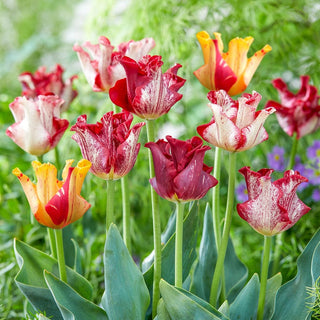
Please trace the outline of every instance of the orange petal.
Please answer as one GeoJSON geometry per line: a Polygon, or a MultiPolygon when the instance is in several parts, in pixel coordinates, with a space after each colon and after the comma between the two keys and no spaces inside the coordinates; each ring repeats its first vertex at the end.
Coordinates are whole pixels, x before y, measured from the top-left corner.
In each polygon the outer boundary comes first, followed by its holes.
{"type": "Polygon", "coordinates": [[[196,36],[199,42],[202,49],[204,61],[205,65],[209,63],[210,52],[210,48],[213,44],[209,34],[205,31],[200,31],[202,32],[198,32],[196,36]]]}

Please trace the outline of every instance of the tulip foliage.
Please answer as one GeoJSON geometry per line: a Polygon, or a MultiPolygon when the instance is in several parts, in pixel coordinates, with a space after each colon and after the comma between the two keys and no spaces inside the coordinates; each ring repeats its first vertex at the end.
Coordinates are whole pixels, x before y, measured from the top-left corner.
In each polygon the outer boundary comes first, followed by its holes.
{"type": "MultiPolygon", "coordinates": [[[[73,87],[74,76],[64,81],[62,77],[63,69],[59,64],[50,74],[41,66],[35,73],[25,72],[18,77],[22,85],[22,96],[15,99],[9,106],[15,121],[6,131],[7,136],[30,156],[38,158],[32,162],[35,179],[23,169],[14,168],[12,173],[20,182],[31,212],[31,224],[48,232],[38,235],[42,242],[51,245],[40,250],[18,238],[14,240],[14,251],[19,269],[14,281],[27,300],[26,312],[41,314],[42,319],[168,320],[217,319],[225,320],[246,319],[271,320],[310,319],[318,303],[317,297],[308,294],[307,288],[317,288],[320,277],[320,231],[315,232],[297,260],[297,275],[284,283],[277,236],[286,237],[286,232],[294,229],[299,220],[308,219],[310,208],[299,195],[299,189],[309,178],[294,168],[299,140],[318,129],[320,122],[317,88],[309,84],[309,76],[301,76],[301,88],[296,95],[290,91],[282,79],[273,79],[273,85],[279,92],[281,102],[271,101],[259,107],[262,97],[257,91],[245,92],[256,70],[272,46],[266,45],[249,59],[247,54],[254,38],[235,38],[229,42],[229,51],[224,53],[221,34],[216,32],[213,40],[205,30],[197,34],[205,63],[194,72],[193,81],[199,81],[208,92],[197,92],[212,111],[205,124],[194,123],[194,136],[181,139],[168,134],[159,138],[155,130],[158,119],[175,110],[175,106],[183,100],[185,79],[178,75],[182,66],[176,63],[166,71],[162,71],[163,57],[149,54],[156,42],[151,38],[120,43],[116,51],[108,38],[101,36],[98,44],[85,43],[73,46],[87,81],[93,92],[99,92],[113,103],[113,110],[103,110],[101,119],[88,123],[96,114],[82,114],[73,119],[69,137],[63,136],[69,126],[69,120],[59,118],[62,112],[67,112],[78,93],[73,87]],[[291,159],[286,171],[277,180],[271,177],[276,168],[253,168],[258,162],[247,163],[240,169],[235,157],[262,144],[266,146],[271,133],[267,124],[274,113],[292,145],[291,159]],[[262,262],[255,270],[249,269],[239,256],[233,238],[234,218],[237,212],[242,219],[238,220],[264,243],[262,262]],[[138,241],[135,230],[146,227],[132,222],[140,214],[136,208],[151,208],[148,214],[153,233],[153,250],[137,257],[131,245],[138,241]],[[79,149],[83,158],[72,168],[73,160],[68,160],[63,170],[58,167],[59,147],[64,143],[79,149]],[[242,180],[247,194],[246,200],[235,203],[235,180],[242,180]],[[101,261],[95,269],[101,276],[96,287],[89,281],[91,274],[85,268],[101,261]],[[141,203],[129,196],[145,189],[151,203],[141,203]],[[90,261],[91,246],[100,246],[100,261],[90,261]],[[54,149],[56,165],[44,160],[50,151],[54,149]],[[221,164],[226,164],[228,179],[220,178],[221,164]],[[137,164],[149,173],[149,181],[136,168],[137,164]],[[99,179],[106,180],[107,188],[91,188],[100,184],[99,179]],[[139,188],[134,190],[133,175],[138,176],[139,188]],[[94,216],[94,206],[106,208],[94,216]],[[103,244],[96,241],[102,228],[103,244]],[[176,206],[172,213],[167,213],[173,202],[176,206]],[[225,220],[216,219],[225,210],[225,220]],[[114,195],[121,190],[122,202],[114,195]],[[122,217],[113,213],[122,209],[122,217]],[[95,199],[104,200],[96,204],[95,199]],[[119,179],[121,184],[113,185],[119,179]],[[80,233],[82,237],[72,237],[80,233]]],[[[276,147],[274,158],[283,156],[276,147]]],[[[59,154],[69,159],[69,155],[59,154]]]]}

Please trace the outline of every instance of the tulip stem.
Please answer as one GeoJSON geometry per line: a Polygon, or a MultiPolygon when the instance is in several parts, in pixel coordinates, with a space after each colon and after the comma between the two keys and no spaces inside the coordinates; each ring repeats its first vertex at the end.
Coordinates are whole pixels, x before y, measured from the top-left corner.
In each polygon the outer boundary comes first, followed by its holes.
{"type": "MultiPolygon", "coordinates": [[[[220,185],[219,183],[211,190],[213,190],[212,197],[213,219],[213,223],[214,233],[217,251],[219,251],[220,244],[221,240],[220,221],[220,204],[219,200],[220,190],[220,185]]],[[[221,159],[222,149],[216,146],[215,151],[214,170],[213,175],[219,182],[220,180],[221,166],[221,159]]]]}
{"type": "Polygon", "coordinates": [[[59,152],[57,146],[54,148],[55,158],[55,162],[58,173],[60,169],[61,168],[60,163],[60,157],[59,152]]]}
{"type": "Polygon", "coordinates": [[[62,229],[54,229],[55,236],[56,242],[57,254],[59,271],[60,275],[60,279],[65,282],[67,282],[67,277],[65,261],[64,253],[63,240],[62,229]]]}
{"type": "Polygon", "coordinates": [[[49,241],[51,252],[51,254],[53,258],[57,258],[57,249],[55,239],[55,234],[53,229],[51,228],[47,228],[48,238],[49,236],[49,241]]]}
{"type": "Polygon", "coordinates": [[[182,266],[183,250],[183,229],[184,207],[184,203],[178,202],[176,204],[176,225],[175,246],[175,286],[181,288],[182,288],[183,278],[182,266]]]}
{"type": "Polygon", "coordinates": [[[220,282],[223,272],[224,261],[228,244],[231,225],[233,209],[234,196],[235,182],[236,160],[236,152],[231,153],[230,151],[229,156],[229,175],[228,188],[227,203],[226,207],[224,227],[217,260],[213,277],[212,282],[210,294],[210,305],[215,306],[217,301],[218,295],[218,291],[220,282]]]}
{"type": "Polygon", "coordinates": [[[263,320],[264,309],[266,292],[267,280],[268,276],[269,260],[270,255],[271,243],[272,238],[269,236],[264,236],[264,249],[262,266],[261,273],[261,280],[259,298],[258,307],[257,320],[263,320]]]}
{"type": "Polygon", "coordinates": [[[123,236],[125,244],[129,252],[131,252],[131,245],[130,224],[130,209],[129,198],[128,181],[127,176],[123,176],[121,179],[122,198],[123,214],[123,236]]]}
{"type": "MultiPolygon", "coordinates": [[[[274,257],[272,265],[272,274],[276,274],[278,272],[280,263],[281,253],[281,247],[283,243],[284,239],[284,232],[281,233],[277,235],[276,236],[275,246],[274,253],[274,257]]],[[[297,151],[298,141],[296,132],[294,132],[293,136],[293,140],[290,155],[289,162],[287,168],[287,170],[293,170],[293,169],[295,162],[295,158],[297,151]]]]}
{"type": "MultiPolygon", "coordinates": [[[[151,192],[151,202],[152,208],[153,226],[154,248],[154,267],[153,288],[152,311],[152,319],[156,316],[157,312],[157,308],[158,302],[160,298],[160,291],[159,284],[161,277],[161,224],[159,210],[158,201],[159,203],[158,195],[150,184],[151,192]]],[[[146,120],[147,138],[148,142],[154,142],[154,125],[153,120],[146,120]]],[[[149,167],[150,179],[153,178],[155,174],[153,161],[151,151],[152,150],[148,149],[149,163],[149,167]]]]}
{"type": "Polygon", "coordinates": [[[106,215],[106,226],[107,232],[112,223],[114,223],[114,195],[115,187],[114,180],[107,180],[107,203],[106,208],[107,206],[106,215]]]}

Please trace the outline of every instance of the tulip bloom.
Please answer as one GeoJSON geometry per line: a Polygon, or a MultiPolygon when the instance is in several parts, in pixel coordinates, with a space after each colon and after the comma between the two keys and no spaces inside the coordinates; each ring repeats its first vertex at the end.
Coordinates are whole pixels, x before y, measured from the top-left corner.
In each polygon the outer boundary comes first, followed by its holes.
{"type": "Polygon", "coordinates": [[[77,91],[73,90],[72,86],[73,80],[78,77],[75,75],[68,79],[64,83],[62,75],[64,71],[62,67],[58,63],[55,70],[50,73],[46,73],[46,67],[44,66],[39,67],[37,71],[33,74],[29,72],[25,72],[20,74],[19,79],[22,85],[23,90],[22,94],[28,98],[35,98],[40,95],[45,95],[49,93],[53,93],[65,101],[64,102],[61,107],[61,112],[65,111],[73,100],[77,95],[77,91]]]}
{"type": "Polygon", "coordinates": [[[33,155],[39,156],[44,154],[55,147],[68,127],[69,123],[66,119],[60,119],[60,111],[63,100],[57,96],[51,95],[40,95],[35,99],[23,97],[17,97],[9,106],[16,122],[6,130],[6,134],[20,147],[27,152],[33,155]]]}
{"type": "Polygon", "coordinates": [[[255,91],[253,94],[244,94],[236,101],[231,98],[224,90],[214,91],[209,92],[208,98],[211,103],[208,104],[214,114],[210,123],[198,126],[197,131],[202,138],[213,145],[232,152],[237,152],[247,150],[268,139],[268,135],[263,125],[268,116],[276,110],[271,107],[258,111],[255,111],[261,99],[261,95],[255,91]]]}
{"type": "Polygon", "coordinates": [[[80,193],[84,179],[91,165],[90,161],[84,160],[79,161],[76,167],[71,167],[73,160],[67,160],[62,175],[63,181],[57,180],[57,170],[54,165],[48,163],[42,164],[38,161],[33,161],[32,165],[34,169],[37,180],[36,184],[32,183],[30,179],[17,168],[13,169],[13,174],[18,177],[29,202],[33,214],[39,223],[50,228],[57,229],[61,229],[77,220],[83,216],[85,212],[89,209],[90,205],[85,199],[80,196],[80,193]]]}
{"type": "Polygon", "coordinates": [[[154,40],[151,38],[146,38],[136,42],[132,40],[126,43],[121,43],[118,47],[118,51],[115,51],[108,38],[101,36],[99,39],[99,44],[94,45],[89,42],[85,42],[82,46],[74,45],[73,50],[76,51],[81,64],[82,69],[88,82],[92,87],[94,91],[100,91],[108,93],[110,88],[113,87],[116,81],[125,77],[125,73],[123,68],[119,61],[123,56],[127,56],[137,61],[150,52],[150,50],[154,48],[155,44],[154,40]]]}
{"type": "Polygon", "coordinates": [[[282,79],[278,78],[272,81],[274,87],[278,90],[281,102],[269,101],[267,102],[267,106],[271,106],[275,107],[277,111],[276,114],[278,121],[283,130],[291,137],[295,131],[297,134],[297,139],[315,131],[320,125],[320,106],[318,103],[319,97],[318,92],[316,87],[308,84],[309,80],[309,76],[301,76],[301,89],[295,94],[289,91],[286,85],[282,79]]]}
{"type": "Polygon", "coordinates": [[[101,122],[94,124],[87,124],[87,118],[85,114],[78,118],[76,124],[69,129],[76,132],[72,137],[79,145],[84,158],[92,162],[91,172],[95,175],[106,180],[117,180],[124,176],[133,168],[140,148],[138,141],[139,135],[141,128],[146,123],[139,123],[130,128],[133,118],[132,114],[125,112],[114,114],[112,111],[107,113],[101,118],[101,122]]]}
{"type": "Polygon", "coordinates": [[[223,54],[223,44],[220,33],[214,33],[215,39],[211,39],[209,35],[206,31],[202,31],[197,34],[197,38],[202,48],[204,60],[204,65],[194,72],[195,75],[203,86],[210,90],[218,90],[222,89],[228,92],[229,95],[233,96],[241,93],[245,90],[264,56],[268,52],[272,49],[269,45],[265,45],[262,49],[256,52],[252,57],[248,59],[247,56],[248,51],[254,39],[252,37],[240,38],[234,38],[229,43],[229,51],[223,54]]]}
{"type": "Polygon", "coordinates": [[[165,141],[161,139],[156,142],[148,142],[145,146],[150,149],[153,157],[155,172],[155,177],[150,180],[151,185],[160,196],[172,202],[186,202],[199,199],[205,196],[209,189],[215,186],[218,182],[214,177],[209,174],[212,170],[212,167],[209,167],[203,163],[206,150],[210,150],[210,146],[204,146],[202,141],[198,136],[186,141],[183,141],[167,136],[165,141]]]}
{"type": "Polygon", "coordinates": [[[284,173],[284,177],[278,180],[271,182],[272,169],[262,169],[257,172],[251,171],[249,167],[244,167],[238,171],[245,177],[247,187],[249,200],[237,206],[238,213],[241,218],[245,220],[259,233],[266,236],[271,236],[284,231],[290,228],[305,214],[311,209],[307,206],[297,197],[296,192],[298,186],[303,182],[307,182],[308,179],[300,175],[297,171],[289,170],[284,173]]]}
{"type": "Polygon", "coordinates": [[[173,105],[183,97],[178,91],[185,83],[185,79],[177,76],[177,72],[181,65],[176,64],[162,75],[161,67],[163,63],[160,56],[146,56],[138,62],[125,56],[121,61],[126,73],[126,78],[118,81],[113,88],[110,89],[109,95],[113,103],[130,112],[135,114],[139,117],[145,119],[150,120],[158,118],[162,115],[168,113],[173,105]]]}

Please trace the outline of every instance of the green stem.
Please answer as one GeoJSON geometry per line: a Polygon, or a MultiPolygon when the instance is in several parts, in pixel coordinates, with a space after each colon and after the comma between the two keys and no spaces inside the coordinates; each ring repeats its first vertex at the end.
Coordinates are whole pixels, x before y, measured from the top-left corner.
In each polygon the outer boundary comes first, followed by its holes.
{"type": "Polygon", "coordinates": [[[59,152],[57,146],[54,148],[55,156],[55,163],[58,173],[60,169],[61,168],[60,163],[60,157],[59,152]]]}
{"type": "Polygon", "coordinates": [[[57,258],[57,249],[56,245],[55,238],[54,230],[51,228],[47,228],[47,230],[49,241],[51,252],[51,254],[53,258],[57,258]]]}
{"type": "MultiPolygon", "coordinates": [[[[220,200],[219,202],[220,196],[220,185],[219,183],[212,189],[213,191],[212,197],[213,219],[213,223],[214,233],[217,250],[218,252],[219,250],[221,240],[220,219],[219,215],[220,211],[220,200]]],[[[222,149],[217,147],[216,146],[215,151],[214,170],[213,175],[219,182],[220,180],[221,166],[221,159],[222,149]]]]}
{"type": "MultiPolygon", "coordinates": [[[[156,316],[157,312],[157,308],[158,302],[160,298],[160,293],[159,284],[161,277],[161,226],[159,210],[158,201],[159,203],[158,195],[150,184],[151,192],[151,202],[152,208],[153,226],[154,248],[154,266],[153,289],[152,312],[152,319],[156,316]]],[[[154,125],[153,120],[146,120],[147,134],[147,138],[148,142],[154,142],[154,125]]],[[[150,149],[148,149],[149,163],[149,170],[150,178],[154,178],[154,168],[152,156],[150,149]]]]}
{"type": "Polygon", "coordinates": [[[181,288],[182,288],[183,276],[182,271],[182,267],[183,245],[183,228],[184,208],[184,204],[180,202],[176,202],[176,225],[175,246],[175,286],[181,288]]]}
{"type": "MultiPolygon", "coordinates": [[[[272,265],[272,274],[276,274],[278,272],[280,263],[281,253],[281,247],[284,240],[284,231],[276,236],[275,246],[274,253],[274,257],[272,265]]],[[[292,170],[294,166],[295,162],[295,157],[297,152],[298,142],[296,131],[293,135],[293,140],[290,154],[289,163],[287,167],[287,170],[292,170]]]]}
{"type": "Polygon", "coordinates": [[[236,165],[236,153],[229,153],[229,175],[228,188],[227,203],[226,208],[225,219],[223,231],[221,242],[215,269],[212,282],[210,296],[210,301],[211,305],[215,306],[217,300],[218,294],[219,285],[223,270],[224,263],[229,237],[232,219],[234,196],[236,165]]]}
{"type": "Polygon", "coordinates": [[[268,276],[269,260],[270,255],[271,243],[272,238],[268,236],[264,236],[264,249],[262,266],[261,275],[261,280],[259,298],[258,307],[257,320],[263,320],[264,309],[266,292],[267,280],[268,276]]]}
{"type": "Polygon", "coordinates": [[[62,229],[54,229],[56,241],[57,254],[59,270],[60,275],[60,279],[65,282],[67,282],[67,277],[65,261],[63,244],[63,240],[62,229]]]}
{"type": "Polygon", "coordinates": [[[107,191],[106,218],[106,229],[108,230],[112,222],[113,224],[114,222],[114,199],[115,181],[113,180],[107,180],[107,191]]]}
{"type": "Polygon", "coordinates": [[[291,150],[289,161],[289,163],[287,169],[288,170],[292,170],[294,166],[295,162],[295,158],[297,151],[298,141],[296,131],[293,135],[293,141],[292,145],[291,150]]]}
{"type": "Polygon", "coordinates": [[[122,199],[123,213],[123,236],[125,244],[129,252],[131,252],[131,245],[130,224],[130,209],[129,198],[128,181],[127,176],[125,176],[121,178],[122,199]]]}

